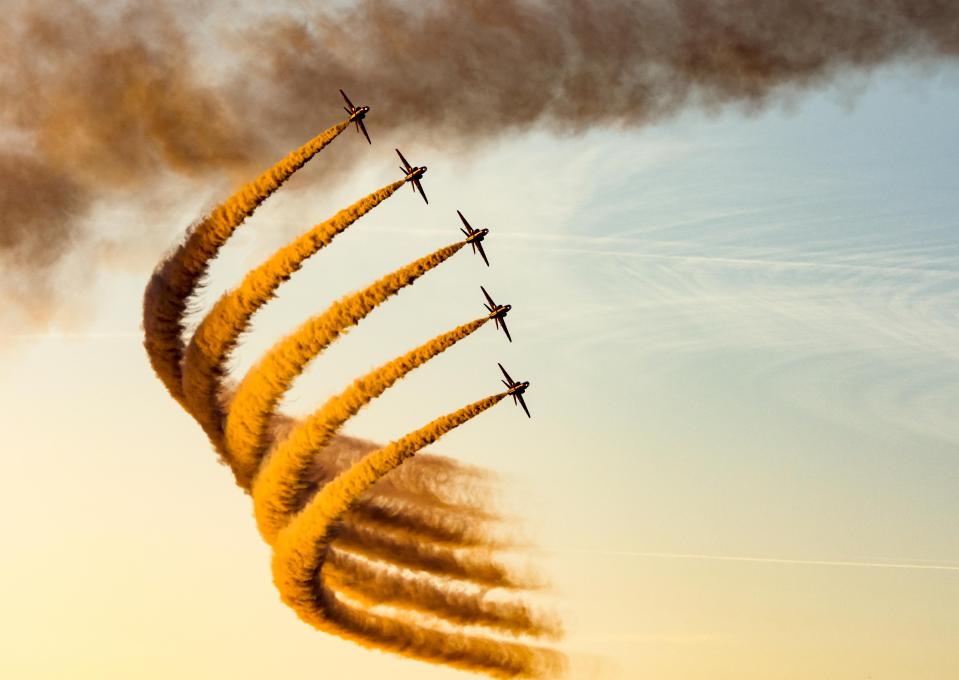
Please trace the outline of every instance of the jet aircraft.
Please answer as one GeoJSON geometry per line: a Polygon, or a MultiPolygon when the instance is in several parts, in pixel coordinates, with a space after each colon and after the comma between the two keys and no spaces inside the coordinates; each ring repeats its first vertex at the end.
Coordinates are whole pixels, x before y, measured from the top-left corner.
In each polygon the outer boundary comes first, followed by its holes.
{"type": "Polygon", "coordinates": [[[514,381],[509,375],[501,363],[498,365],[506,379],[502,381],[507,388],[507,394],[513,397],[514,404],[519,404],[531,419],[531,415],[523,398],[523,394],[530,385],[529,381],[519,382],[514,381]]]}
{"type": "Polygon", "coordinates": [[[354,123],[358,133],[362,131],[368,142],[372,143],[369,136],[363,121],[370,108],[367,106],[355,107],[344,91],[340,89],[340,93],[348,106],[344,108],[350,116],[350,121],[354,123]]]}
{"type": "Polygon", "coordinates": [[[488,302],[485,306],[489,312],[488,318],[493,319],[497,329],[501,327],[510,342],[512,341],[505,322],[505,317],[511,309],[511,305],[497,305],[483,286],[480,287],[488,302]]]}
{"type": "Polygon", "coordinates": [[[418,189],[424,200],[428,205],[428,200],[420,182],[421,179],[427,170],[427,166],[412,166],[397,148],[396,151],[404,166],[399,169],[405,174],[404,181],[411,182],[415,194],[418,189]]]}
{"type": "Polygon", "coordinates": [[[473,229],[461,212],[457,210],[459,216],[464,225],[461,231],[466,237],[466,242],[470,244],[475,254],[478,251],[485,263],[490,266],[488,259],[483,249],[482,242],[485,236],[489,234],[489,229],[485,228],[481,229],[473,229]]]}

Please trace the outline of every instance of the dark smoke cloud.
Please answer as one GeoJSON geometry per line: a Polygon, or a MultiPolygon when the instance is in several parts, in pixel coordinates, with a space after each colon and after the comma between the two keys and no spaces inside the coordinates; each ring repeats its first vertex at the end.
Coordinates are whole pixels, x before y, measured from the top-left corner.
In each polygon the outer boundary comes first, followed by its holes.
{"type": "MultiPolygon", "coordinates": [[[[244,139],[244,127],[234,118],[221,86],[211,88],[202,82],[203,65],[195,59],[176,20],[162,10],[132,9],[110,19],[69,3],[39,3],[24,10],[7,12],[0,25],[0,132],[10,133],[0,148],[0,289],[16,317],[42,322],[55,313],[55,278],[73,252],[89,253],[89,241],[96,238],[96,228],[87,223],[94,203],[145,192],[163,174],[172,172],[192,178],[239,171],[261,153],[255,139],[244,139]]],[[[158,229],[146,219],[127,234],[132,250],[141,235],[158,229]]]]}
{"type": "MultiPolygon", "coordinates": [[[[674,0],[635,2],[467,0],[408,3],[397,0],[368,0],[353,7],[319,10],[313,16],[281,8],[242,27],[194,7],[146,5],[95,10],[73,3],[34,3],[7,12],[0,26],[0,184],[0,259],[2,292],[39,321],[51,307],[55,275],[71,254],[97,235],[85,221],[94,205],[120,195],[147,195],[154,181],[170,172],[200,180],[248,175],[340,117],[336,89],[343,86],[357,102],[371,104],[370,128],[375,136],[403,128],[433,146],[468,145],[535,126],[569,134],[595,126],[631,127],[657,121],[689,106],[716,108],[731,104],[756,109],[791,91],[822,85],[849,71],[868,69],[894,59],[929,62],[959,56],[959,4],[953,0],[674,0]]],[[[158,227],[146,220],[130,227],[130,248],[137,248],[139,235],[158,227]]]]}
{"type": "Polygon", "coordinates": [[[55,291],[49,275],[34,276],[34,271],[51,272],[60,259],[58,253],[85,238],[86,234],[73,221],[88,208],[89,195],[67,174],[43,158],[21,153],[0,151],[0,292],[9,304],[29,299],[30,304],[15,308],[16,316],[33,326],[45,323],[54,312],[55,291]]]}

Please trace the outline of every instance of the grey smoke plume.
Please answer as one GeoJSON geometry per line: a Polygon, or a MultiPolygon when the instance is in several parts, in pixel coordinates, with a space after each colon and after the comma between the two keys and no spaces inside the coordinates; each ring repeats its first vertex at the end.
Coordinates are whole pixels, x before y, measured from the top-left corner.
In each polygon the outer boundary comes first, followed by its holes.
{"type": "MultiPolygon", "coordinates": [[[[190,5],[116,5],[104,10],[77,3],[33,3],[9,8],[0,24],[0,290],[35,322],[55,313],[54,279],[72,252],[96,238],[96,227],[85,224],[92,206],[120,195],[149,194],[152,183],[169,172],[198,180],[245,176],[341,117],[337,88],[344,87],[358,103],[372,105],[369,123],[373,136],[406,127],[433,145],[471,145],[536,126],[573,133],[597,126],[632,127],[660,120],[688,107],[720,108],[729,104],[759,109],[787,93],[828,83],[851,71],[863,71],[893,60],[930,63],[959,56],[959,2],[944,0],[661,0],[591,2],[587,0],[453,0],[410,3],[393,0],[368,0],[355,6],[304,11],[299,4],[243,21],[190,5]]],[[[129,227],[129,248],[137,249],[140,235],[157,227],[147,216],[129,227]]]]}

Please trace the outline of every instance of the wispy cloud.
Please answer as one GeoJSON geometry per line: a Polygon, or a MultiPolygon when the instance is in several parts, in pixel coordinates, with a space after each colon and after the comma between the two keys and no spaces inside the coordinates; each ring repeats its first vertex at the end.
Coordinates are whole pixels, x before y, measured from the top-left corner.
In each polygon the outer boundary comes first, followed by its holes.
{"type": "Polygon", "coordinates": [[[555,552],[640,558],[734,562],[785,565],[864,568],[898,569],[959,572],[959,564],[945,562],[923,561],[916,560],[908,561],[843,560],[803,559],[758,556],[720,555],[693,553],[594,550],[576,549],[562,549],[555,552]]]}

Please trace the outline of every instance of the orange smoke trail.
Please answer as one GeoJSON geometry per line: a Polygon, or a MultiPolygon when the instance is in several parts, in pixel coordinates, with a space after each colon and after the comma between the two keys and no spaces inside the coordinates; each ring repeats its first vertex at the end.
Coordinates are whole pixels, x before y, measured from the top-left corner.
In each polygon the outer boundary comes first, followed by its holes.
{"type": "Polygon", "coordinates": [[[337,396],[332,397],[315,413],[297,426],[273,449],[258,473],[253,485],[253,494],[255,517],[262,536],[271,543],[297,510],[305,491],[309,489],[308,473],[317,450],[323,449],[343,424],[373,400],[410,372],[464,339],[483,326],[489,318],[483,317],[444,333],[359,378],[337,396]]]}
{"type": "MultiPolygon", "coordinates": [[[[502,517],[492,511],[491,478],[487,471],[462,465],[452,460],[422,453],[377,482],[369,491],[344,517],[344,527],[354,527],[353,538],[367,547],[371,541],[379,545],[381,540],[374,538],[378,531],[389,532],[392,541],[402,531],[418,544],[436,543],[440,549],[455,545],[485,547],[491,550],[521,547],[503,532],[502,517]]],[[[325,448],[314,452],[302,503],[341,472],[357,462],[366,454],[380,448],[372,443],[336,434],[325,448]]],[[[274,426],[272,436],[274,441],[282,441],[294,426],[292,422],[278,430],[274,426]]],[[[436,562],[435,552],[425,551],[427,558],[436,562]]],[[[481,573],[489,573],[491,569],[481,566],[481,573]]]]}
{"type": "Polygon", "coordinates": [[[329,551],[321,570],[323,581],[336,591],[369,608],[383,605],[428,614],[462,626],[484,625],[500,633],[556,638],[562,633],[557,620],[534,611],[527,603],[514,599],[510,600],[496,599],[494,590],[488,587],[470,588],[459,587],[451,588],[448,581],[430,578],[420,574],[399,574],[393,565],[382,565],[336,551],[329,551]]]}
{"type": "Polygon", "coordinates": [[[455,588],[447,579],[435,579],[421,573],[409,572],[404,573],[391,564],[374,562],[343,552],[331,550],[324,561],[322,572],[324,579],[334,590],[346,594],[351,600],[360,601],[370,607],[382,605],[430,614],[454,623],[466,626],[479,625],[490,627],[497,632],[556,638],[562,633],[558,620],[534,611],[527,603],[514,599],[508,600],[495,597],[497,589],[457,583],[455,588]]]}
{"type": "Polygon", "coordinates": [[[398,566],[425,572],[444,578],[464,580],[483,586],[505,588],[533,588],[541,585],[528,576],[520,574],[493,559],[495,547],[490,545],[468,546],[454,546],[426,543],[398,532],[379,531],[364,524],[348,522],[336,528],[334,547],[357,554],[372,560],[388,561],[398,566]],[[469,547],[474,549],[464,550],[460,547],[469,547]]]}
{"type": "Polygon", "coordinates": [[[280,532],[274,544],[273,567],[274,581],[279,589],[282,598],[300,617],[308,622],[323,614],[315,610],[315,577],[321,566],[329,544],[331,528],[342,516],[378,479],[397,467],[419,450],[435,442],[446,433],[492,407],[505,397],[505,393],[483,399],[435,420],[395,442],[369,454],[318,491],[303,510],[280,532]]]}
{"type": "MultiPolygon", "coordinates": [[[[425,513],[438,513],[437,517],[454,516],[463,522],[474,524],[498,522],[503,518],[489,508],[495,501],[492,487],[495,479],[488,471],[464,465],[454,460],[428,454],[420,454],[406,464],[389,475],[379,480],[359,508],[371,505],[376,507],[375,511],[399,515],[414,513],[424,522],[433,521],[425,513]]],[[[372,442],[339,434],[321,451],[317,451],[309,477],[311,485],[309,495],[380,446],[372,442]]],[[[271,428],[272,441],[282,441],[296,424],[291,419],[281,416],[277,420],[284,419],[291,420],[289,426],[271,428]]]]}
{"type": "MultiPolygon", "coordinates": [[[[404,513],[413,505],[425,502],[433,509],[446,511],[476,522],[497,521],[502,518],[489,509],[494,502],[492,487],[495,478],[489,471],[466,465],[454,460],[429,454],[421,454],[376,483],[372,500],[379,504],[404,513]]],[[[372,442],[337,434],[332,443],[316,456],[310,476],[318,488],[358,461],[367,454],[380,447],[372,442]]],[[[290,426],[274,434],[274,441],[281,441],[296,425],[291,422],[290,426]]]]}
{"type": "Polygon", "coordinates": [[[365,528],[387,532],[407,531],[415,540],[436,544],[467,547],[488,546],[495,548],[516,547],[516,542],[490,536],[487,524],[481,519],[471,516],[468,512],[458,513],[449,512],[433,506],[421,510],[415,506],[404,506],[401,512],[374,502],[370,499],[362,499],[344,518],[344,526],[360,521],[365,528]]]}
{"type": "Polygon", "coordinates": [[[145,334],[144,344],[154,371],[176,401],[187,409],[182,381],[181,364],[183,352],[183,319],[189,299],[206,272],[208,264],[237,227],[291,176],[348,127],[350,121],[343,121],[327,130],[284,158],[253,181],[242,187],[192,229],[183,243],[156,270],[148,283],[145,293],[143,322],[145,334]]]}
{"type": "MultiPolygon", "coordinates": [[[[502,518],[490,511],[489,473],[425,453],[415,457],[377,482],[345,515],[333,547],[437,575],[446,579],[457,578],[492,587],[541,587],[541,582],[515,573],[493,558],[499,549],[521,547],[502,532],[502,518]]],[[[319,488],[378,447],[371,443],[337,435],[326,448],[315,452],[309,485],[300,501],[305,502],[319,488]]],[[[276,434],[281,440],[285,433],[276,434]]]]}
{"type": "Polygon", "coordinates": [[[243,379],[230,406],[226,422],[225,435],[226,444],[235,461],[235,473],[241,486],[248,487],[254,477],[267,444],[267,432],[271,416],[279,400],[310,361],[345,331],[367,316],[373,309],[432,269],[441,264],[461,249],[466,243],[459,242],[440,249],[403,267],[375,282],[366,288],[348,296],[330,306],[327,311],[303,324],[298,330],[275,345],[267,354],[243,379]]]}
{"type": "Polygon", "coordinates": [[[305,621],[323,630],[330,630],[331,619],[340,629],[336,632],[367,645],[371,643],[411,657],[505,677],[534,676],[556,671],[563,659],[555,652],[517,643],[432,629],[413,622],[394,619],[360,609],[342,600],[331,586],[319,578],[327,553],[335,524],[379,478],[396,468],[419,450],[501,401],[507,394],[498,394],[481,400],[433,421],[396,442],[366,456],[321,489],[306,506],[278,536],[274,547],[273,566],[274,580],[284,601],[305,621]]]}
{"type": "MultiPolygon", "coordinates": [[[[520,643],[515,643],[455,632],[447,632],[394,619],[364,610],[343,600],[329,586],[321,585],[316,602],[317,608],[329,612],[342,628],[331,632],[364,646],[376,649],[386,649],[405,656],[434,663],[439,663],[500,678],[528,677],[533,678],[554,677],[562,674],[565,669],[565,657],[553,650],[520,643]]],[[[328,625],[318,620],[314,625],[321,627],[328,625]]]]}
{"type": "Polygon", "coordinates": [[[308,258],[330,243],[339,234],[394,193],[405,182],[397,181],[372,193],[318,225],[275,253],[272,257],[248,274],[237,288],[223,295],[199,325],[186,351],[183,366],[183,382],[186,404],[205,431],[219,454],[230,462],[223,439],[222,381],[225,374],[225,365],[241,334],[246,331],[254,313],[271,299],[279,286],[296,272],[308,258]]]}

